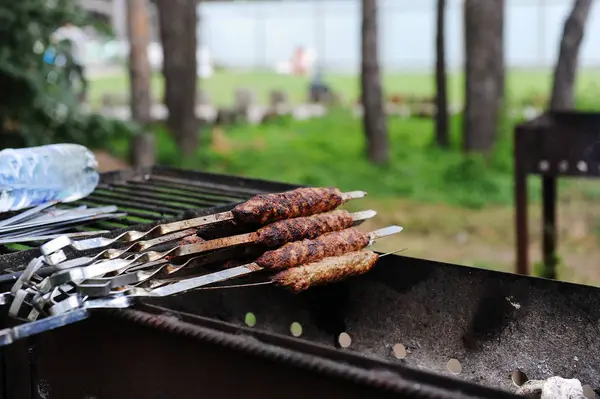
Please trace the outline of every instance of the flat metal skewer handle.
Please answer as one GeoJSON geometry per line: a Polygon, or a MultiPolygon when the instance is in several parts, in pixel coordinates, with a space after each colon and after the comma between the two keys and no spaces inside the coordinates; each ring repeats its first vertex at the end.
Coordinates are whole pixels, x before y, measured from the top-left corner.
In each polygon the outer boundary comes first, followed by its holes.
{"type": "Polygon", "coordinates": [[[155,246],[161,244],[180,239],[197,233],[195,229],[188,229],[185,230],[165,235],[149,240],[136,242],[125,248],[121,249],[114,249],[110,248],[102,251],[95,255],[90,257],[81,257],[55,263],[55,262],[48,262],[49,258],[54,254],[45,257],[45,260],[50,264],[55,266],[60,269],[67,269],[77,267],[85,266],[103,258],[108,259],[114,259],[132,251],[132,250],[141,251],[155,246]]]}
{"type": "Polygon", "coordinates": [[[66,247],[71,247],[78,251],[82,251],[105,247],[117,242],[129,242],[136,241],[146,236],[159,236],[173,232],[194,228],[213,223],[232,219],[233,217],[230,212],[225,212],[220,214],[205,216],[156,226],[145,232],[136,231],[134,230],[125,232],[113,238],[100,237],[83,240],[72,240],[67,237],[61,237],[48,242],[42,245],[40,249],[43,255],[49,255],[57,251],[66,247]]]}

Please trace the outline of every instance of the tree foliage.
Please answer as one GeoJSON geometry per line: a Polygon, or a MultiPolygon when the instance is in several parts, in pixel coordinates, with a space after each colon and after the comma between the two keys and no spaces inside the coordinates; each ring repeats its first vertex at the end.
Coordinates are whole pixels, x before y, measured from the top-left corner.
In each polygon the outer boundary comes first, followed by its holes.
{"type": "MultiPolygon", "coordinates": [[[[0,130],[2,145],[6,146],[9,137],[16,137],[19,145],[38,145],[56,142],[78,142],[92,147],[106,145],[107,136],[129,131],[129,127],[117,122],[105,119],[97,115],[89,115],[81,111],[77,103],[77,96],[69,82],[69,70],[63,66],[46,63],[43,55],[51,46],[51,38],[54,31],[67,22],[80,26],[89,22],[88,17],[79,6],[77,0],[25,0],[13,1],[3,0],[0,6],[0,94],[0,130]]],[[[66,47],[58,45],[57,53],[67,55],[66,47]]]]}

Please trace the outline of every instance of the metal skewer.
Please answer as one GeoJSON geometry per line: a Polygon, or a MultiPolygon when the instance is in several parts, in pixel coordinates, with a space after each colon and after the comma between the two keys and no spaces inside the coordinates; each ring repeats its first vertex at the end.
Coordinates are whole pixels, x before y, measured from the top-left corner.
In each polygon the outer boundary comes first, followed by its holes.
{"type": "Polygon", "coordinates": [[[4,233],[14,231],[35,227],[54,225],[60,224],[71,221],[86,219],[90,220],[96,217],[108,214],[114,215],[113,212],[116,212],[117,208],[113,206],[107,207],[87,209],[81,211],[68,213],[65,215],[61,215],[57,217],[44,218],[40,220],[35,219],[31,221],[27,221],[22,223],[13,225],[0,227],[0,233],[4,233]]]}
{"type": "MultiPolygon", "coordinates": [[[[59,234],[71,229],[72,224],[73,225],[92,220],[98,220],[106,218],[115,218],[126,216],[126,213],[116,213],[117,207],[111,206],[92,208],[88,209],[86,205],[75,208],[65,209],[59,209],[52,206],[58,202],[54,201],[25,211],[9,218],[0,221],[0,244],[4,244],[45,240],[61,237],[66,234],[59,234]]],[[[88,232],[82,233],[71,233],[66,235],[70,237],[83,237],[101,234],[103,232],[97,231],[93,233],[88,232]]],[[[51,260],[56,261],[56,258],[61,258],[62,254],[58,254],[51,260]]]]}
{"type": "Polygon", "coordinates": [[[21,220],[26,219],[36,214],[41,212],[45,209],[49,208],[57,204],[59,201],[53,201],[46,203],[27,210],[9,218],[0,221],[0,227],[3,227],[11,225],[21,220]]]}
{"type": "MultiPolygon", "coordinates": [[[[165,297],[180,294],[203,286],[241,276],[245,275],[263,269],[254,263],[250,264],[232,268],[198,277],[185,279],[168,285],[153,289],[147,289],[139,287],[133,287],[124,291],[114,292],[104,298],[85,301],[84,302],[81,295],[74,295],[50,307],[50,314],[57,315],[79,308],[129,307],[134,303],[135,298],[144,297],[165,297]]],[[[397,226],[390,226],[369,233],[371,239],[368,245],[372,245],[376,239],[401,232],[403,227],[397,226]]]]}
{"type": "MultiPolygon", "coordinates": [[[[255,263],[251,263],[246,265],[236,267],[209,274],[193,278],[183,280],[179,282],[157,288],[149,292],[148,296],[168,296],[177,294],[197,288],[206,285],[246,275],[256,271],[264,269],[255,263]]],[[[390,226],[385,228],[379,229],[369,233],[370,239],[368,246],[372,245],[377,239],[402,232],[403,228],[399,226],[390,226]]]]}
{"type": "MultiPolygon", "coordinates": [[[[123,291],[112,292],[107,296],[93,299],[89,299],[79,294],[70,294],[64,299],[58,300],[60,287],[55,288],[51,293],[43,295],[44,300],[49,300],[51,305],[48,309],[49,317],[9,329],[0,330],[0,346],[7,345],[18,339],[53,329],[88,318],[90,309],[126,308],[134,304],[137,297],[160,297],[174,295],[202,287],[215,282],[222,281],[247,274],[261,268],[256,265],[249,264],[215,273],[185,280],[154,289],[145,289],[136,287],[123,291]]],[[[141,276],[154,275],[165,265],[145,271],[139,270],[131,275],[124,275],[110,281],[109,285],[112,287],[132,281],[141,276]]],[[[371,239],[368,245],[373,244],[376,239],[399,232],[403,229],[398,226],[392,226],[369,233],[371,239]]],[[[35,299],[27,300],[32,294],[30,289],[19,289],[14,299],[21,303],[35,304],[35,299]]],[[[27,319],[34,321],[39,313],[36,307],[32,307],[27,319]]],[[[30,264],[29,273],[33,273],[38,267],[39,259],[30,264]]],[[[271,281],[259,283],[254,285],[271,284],[271,281]]],[[[1,295],[0,300],[6,299],[6,295],[1,295]]],[[[106,284],[106,280],[98,280],[106,284]]],[[[16,307],[15,302],[11,307],[16,307]]],[[[389,255],[385,254],[379,257],[389,255]]]]}
{"type": "Polygon", "coordinates": [[[227,255],[223,253],[216,253],[206,256],[190,258],[181,264],[174,264],[164,259],[152,262],[138,263],[131,265],[127,270],[127,274],[119,274],[115,276],[102,278],[85,280],[79,284],[76,284],[76,289],[81,295],[95,297],[109,295],[114,288],[127,285],[133,286],[142,284],[158,274],[165,275],[170,274],[168,269],[175,269],[179,270],[193,263],[206,264],[226,259],[227,255]],[[127,280],[127,283],[122,283],[121,276],[135,274],[136,277],[127,280]],[[101,288],[99,284],[103,284],[101,288]]]}
{"type": "MultiPolygon", "coordinates": [[[[172,233],[149,240],[143,241],[139,241],[123,249],[107,249],[91,257],[82,257],[58,262],[53,258],[55,254],[45,257],[47,263],[54,265],[59,269],[66,269],[85,266],[103,258],[108,259],[114,259],[133,251],[135,252],[144,250],[160,244],[180,239],[196,233],[196,229],[189,229],[183,231],[172,233]],[[49,258],[53,262],[48,262],[49,258]]],[[[205,252],[238,245],[251,243],[252,241],[257,239],[256,233],[249,233],[207,241],[196,244],[191,244],[180,250],[177,256],[184,256],[190,254],[205,252]]],[[[354,221],[354,225],[360,224],[365,220],[374,217],[377,213],[372,210],[368,210],[351,214],[354,221]]]]}
{"type": "MultiPolygon", "coordinates": [[[[180,239],[192,235],[196,233],[196,229],[189,229],[165,235],[152,239],[143,241],[139,241],[123,249],[114,249],[110,248],[100,252],[94,256],[77,258],[55,263],[49,263],[54,265],[59,269],[69,269],[69,268],[85,266],[94,263],[94,261],[99,260],[103,258],[108,259],[114,259],[132,251],[141,251],[155,246],[161,244],[180,239]]],[[[48,261],[48,255],[44,258],[48,261]]]]}
{"type": "MultiPolygon", "coordinates": [[[[214,214],[155,226],[147,231],[143,232],[132,230],[121,234],[113,238],[107,238],[101,237],[84,240],[74,241],[66,237],[53,240],[42,245],[40,249],[43,255],[49,255],[64,248],[69,246],[78,251],[93,249],[108,246],[116,242],[131,242],[136,241],[146,236],[156,237],[174,232],[191,228],[197,228],[215,223],[219,223],[225,221],[234,220],[234,216],[231,211],[214,214]]],[[[342,198],[344,202],[353,199],[363,198],[367,193],[363,191],[351,191],[343,194],[342,198]]]]}
{"type": "Polygon", "coordinates": [[[72,233],[52,234],[47,235],[31,236],[21,236],[12,238],[0,239],[0,244],[15,243],[25,242],[40,241],[57,238],[62,236],[66,236],[72,238],[91,236],[107,233],[110,231],[106,230],[100,230],[98,231],[93,231],[72,233]]]}
{"type": "MultiPolygon", "coordinates": [[[[71,282],[78,283],[84,280],[114,272],[121,273],[136,262],[140,263],[157,261],[170,255],[174,257],[185,256],[207,252],[212,250],[235,246],[243,244],[251,243],[253,238],[252,233],[229,237],[196,244],[183,245],[175,247],[163,252],[149,251],[138,254],[133,254],[125,258],[117,258],[104,261],[99,261],[86,266],[81,266],[66,268],[61,267],[57,265],[61,270],[46,279],[44,283],[38,287],[41,290],[45,290],[71,282]]],[[[370,210],[351,214],[354,220],[354,224],[358,224],[369,218],[373,217],[377,212],[370,210]]]]}
{"type": "MultiPolygon", "coordinates": [[[[275,282],[272,280],[268,280],[266,281],[258,282],[241,284],[229,285],[209,287],[200,287],[196,290],[210,290],[221,289],[242,288],[260,286],[273,284],[275,282]]],[[[402,248],[380,255],[379,254],[379,259],[383,257],[401,252],[405,251],[408,248],[402,248]]]]}

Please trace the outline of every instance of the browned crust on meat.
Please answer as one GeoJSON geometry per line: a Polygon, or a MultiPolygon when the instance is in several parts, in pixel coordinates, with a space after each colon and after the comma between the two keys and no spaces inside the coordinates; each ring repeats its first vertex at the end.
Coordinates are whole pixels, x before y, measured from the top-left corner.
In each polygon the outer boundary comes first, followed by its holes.
{"type": "Polygon", "coordinates": [[[282,193],[257,195],[244,203],[236,206],[231,212],[236,220],[245,223],[254,223],[265,224],[284,219],[307,216],[314,214],[326,212],[333,210],[342,204],[343,200],[341,191],[336,188],[330,187],[323,188],[301,188],[282,193]]]}
{"type": "Polygon", "coordinates": [[[329,257],[317,262],[311,263],[298,267],[282,271],[274,276],[273,281],[277,284],[295,292],[300,292],[305,290],[312,286],[327,284],[340,281],[348,277],[363,274],[371,270],[379,258],[378,254],[371,251],[357,251],[334,257],[329,257]]]}
{"type": "Polygon", "coordinates": [[[353,222],[352,214],[344,210],[337,210],[329,212],[310,216],[278,221],[263,227],[257,231],[258,237],[256,243],[262,245],[269,247],[277,247],[289,242],[298,241],[304,239],[313,239],[325,233],[335,231],[340,231],[352,226],[353,222]]]}
{"type": "Polygon", "coordinates": [[[264,268],[274,270],[280,270],[298,266],[311,262],[315,262],[327,257],[337,256],[354,251],[358,251],[367,246],[370,240],[369,235],[352,228],[339,231],[326,233],[312,240],[305,240],[288,243],[277,249],[266,252],[257,259],[255,263],[264,268]]]}

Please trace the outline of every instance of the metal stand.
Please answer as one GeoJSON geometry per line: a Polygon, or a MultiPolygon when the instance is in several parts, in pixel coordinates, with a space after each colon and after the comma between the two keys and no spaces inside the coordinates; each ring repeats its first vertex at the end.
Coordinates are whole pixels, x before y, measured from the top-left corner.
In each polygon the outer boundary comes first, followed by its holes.
{"type": "Polygon", "coordinates": [[[516,272],[520,274],[529,274],[528,257],[529,242],[527,216],[528,195],[527,190],[527,177],[530,173],[542,176],[542,195],[543,199],[542,222],[542,244],[543,262],[542,277],[556,278],[557,257],[556,252],[556,224],[557,178],[562,176],[583,177],[600,177],[600,113],[566,112],[548,112],[537,118],[519,125],[515,128],[514,146],[515,172],[515,203],[516,253],[517,259],[516,272]]]}

